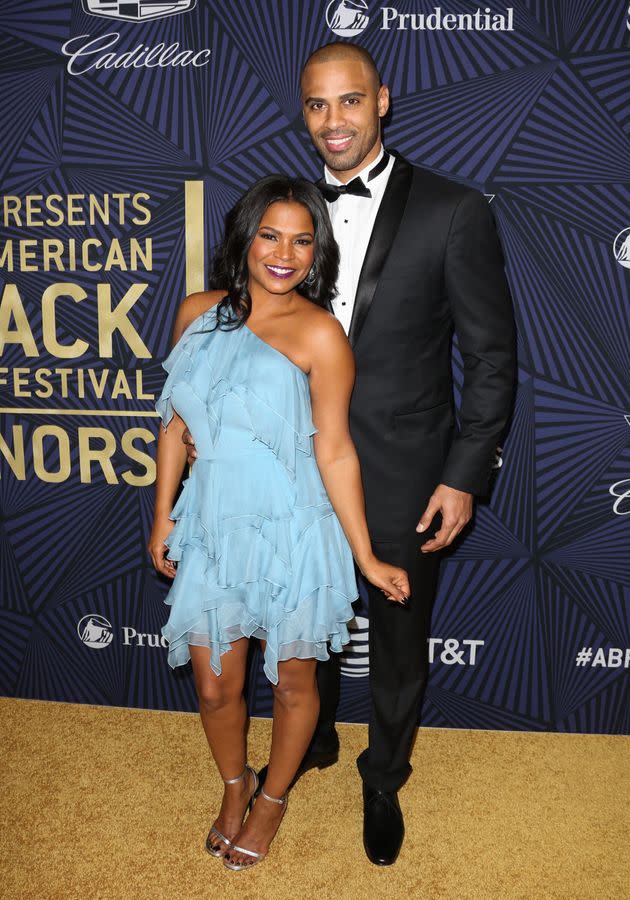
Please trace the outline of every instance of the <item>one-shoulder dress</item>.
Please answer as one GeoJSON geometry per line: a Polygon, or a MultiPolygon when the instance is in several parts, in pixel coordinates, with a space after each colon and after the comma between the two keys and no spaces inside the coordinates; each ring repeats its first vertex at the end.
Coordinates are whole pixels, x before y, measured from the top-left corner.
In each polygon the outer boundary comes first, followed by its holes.
{"type": "Polygon", "coordinates": [[[312,418],[308,377],[303,370],[244,325],[232,330],[218,327],[215,306],[191,322],[162,364],[168,375],[155,406],[166,429],[175,410],[185,422],[196,444],[197,456],[169,517],[177,523],[167,537],[167,558],[177,562],[176,574],[165,600],[171,612],[161,632],[168,642],[168,663],[174,668],[190,660],[189,645],[209,646],[211,668],[221,674],[221,654],[230,650],[232,641],[251,636],[265,639],[264,670],[271,683],[278,683],[278,662],[291,658],[329,659],[328,646],[337,653],[349,639],[347,624],[354,616],[351,604],[358,596],[352,553],[324,487],[314,454],[312,418]]]}

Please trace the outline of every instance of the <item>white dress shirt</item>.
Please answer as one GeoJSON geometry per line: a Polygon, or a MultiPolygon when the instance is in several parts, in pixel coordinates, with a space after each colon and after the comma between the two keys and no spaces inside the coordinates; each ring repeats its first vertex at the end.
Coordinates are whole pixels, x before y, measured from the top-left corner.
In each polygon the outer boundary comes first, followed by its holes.
{"type": "MultiPolygon", "coordinates": [[[[334,203],[327,203],[335,238],[340,248],[340,266],[337,287],[338,294],[332,303],[334,313],[348,335],[360,273],[377,214],[395,159],[391,154],[386,168],[368,183],[367,178],[369,171],[378,164],[384,153],[382,146],[378,157],[353,177],[360,176],[371,192],[371,198],[345,194],[340,195],[334,203]]],[[[342,183],[325,167],[324,177],[327,183],[338,185],[342,183]]]]}

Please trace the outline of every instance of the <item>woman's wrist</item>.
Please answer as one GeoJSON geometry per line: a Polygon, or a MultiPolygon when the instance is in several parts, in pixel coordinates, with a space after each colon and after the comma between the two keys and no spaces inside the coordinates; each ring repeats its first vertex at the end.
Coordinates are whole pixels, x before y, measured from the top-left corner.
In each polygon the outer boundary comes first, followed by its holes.
{"type": "Polygon", "coordinates": [[[371,566],[376,560],[374,553],[370,550],[355,556],[355,561],[362,574],[365,574],[371,566]]]}
{"type": "Polygon", "coordinates": [[[154,517],[153,522],[154,526],[167,524],[174,521],[170,519],[171,508],[161,510],[157,508],[154,511],[154,517]]]}

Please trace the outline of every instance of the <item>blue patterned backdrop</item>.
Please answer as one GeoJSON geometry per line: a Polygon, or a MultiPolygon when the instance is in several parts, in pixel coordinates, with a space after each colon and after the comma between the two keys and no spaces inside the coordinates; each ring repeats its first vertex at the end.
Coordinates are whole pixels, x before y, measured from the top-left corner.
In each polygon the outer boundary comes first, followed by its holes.
{"type": "MultiPolygon", "coordinates": [[[[182,710],[196,709],[191,670],[171,672],[158,636],[168,612],[162,601],[169,585],[153,571],[146,549],[151,521],[158,421],[154,410],[178,302],[203,282],[203,271],[227,210],[249,183],[272,170],[318,178],[321,168],[302,125],[297,84],[300,65],[313,48],[335,38],[332,27],[371,50],[395,98],[385,142],[419,164],[484,191],[492,205],[503,241],[519,330],[519,390],[491,502],[478,509],[473,529],[444,562],[428,648],[432,671],[421,722],[431,726],[630,733],[630,577],[628,543],[630,516],[629,292],[630,284],[630,8],[618,0],[513,0],[512,5],[402,0],[389,8],[374,2],[214,2],[210,0],[2,0],[0,7],[0,187],[3,213],[0,252],[0,693],[12,696],[182,710]]],[[[345,655],[341,720],[365,722],[368,708],[367,612],[362,609],[351,650],[345,655]]],[[[254,714],[268,715],[271,697],[254,653],[248,698],[254,714]]]]}

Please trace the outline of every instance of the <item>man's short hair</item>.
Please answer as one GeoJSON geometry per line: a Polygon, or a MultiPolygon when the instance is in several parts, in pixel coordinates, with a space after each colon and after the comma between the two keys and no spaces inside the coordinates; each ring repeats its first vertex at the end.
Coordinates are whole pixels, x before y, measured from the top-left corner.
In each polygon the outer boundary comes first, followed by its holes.
{"type": "Polygon", "coordinates": [[[339,41],[341,42],[332,42],[317,49],[308,57],[302,69],[302,76],[307,68],[311,63],[337,62],[352,59],[359,60],[364,63],[373,75],[376,88],[378,89],[382,83],[379,71],[373,58],[367,49],[361,46],[339,41]]]}

